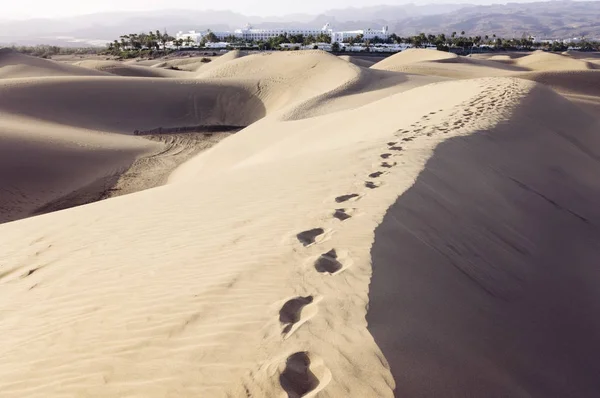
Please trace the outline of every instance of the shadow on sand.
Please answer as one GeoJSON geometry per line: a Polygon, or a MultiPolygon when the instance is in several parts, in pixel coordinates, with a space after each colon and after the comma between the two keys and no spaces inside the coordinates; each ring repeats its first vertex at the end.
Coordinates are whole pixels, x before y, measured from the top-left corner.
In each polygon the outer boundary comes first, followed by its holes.
{"type": "Polygon", "coordinates": [[[600,128],[595,120],[564,99],[544,88],[535,88],[506,123],[501,124],[492,131],[454,138],[440,144],[413,186],[397,199],[376,231],[372,250],[373,270],[367,319],[370,331],[389,362],[396,384],[396,397],[595,397],[600,396],[600,224],[600,128]]]}

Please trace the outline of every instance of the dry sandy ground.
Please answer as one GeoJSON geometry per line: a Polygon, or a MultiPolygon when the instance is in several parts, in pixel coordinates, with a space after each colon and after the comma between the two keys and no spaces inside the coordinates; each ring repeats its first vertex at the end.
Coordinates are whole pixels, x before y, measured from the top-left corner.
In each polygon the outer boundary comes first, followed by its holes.
{"type": "Polygon", "coordinates": [[[600,305],[598,259],[600,118],[580,96],[598,100],[600,81],[592,62],[569,55],[538,54],[496,60],[456,57],[426,49],[397,54],[368,68],[319,51],[246,55],[234,53],[176,77],[117,76],[99,68],[60,64],[0,53],[0,191],[0,211],[18,221],[0,224],[0,390],[5,397],[595,397],[599,396],[600,305]],[[31,211],[103,178],[118,175],[135,193],[29,218],[31,211]],[[243,128],[205,151],[190,132],[146,138],[132,135],[134,130],[191,128],[243,128]],[[181,161],[168,158],[177,151],[202,151],[170,173],[181,161]]]}

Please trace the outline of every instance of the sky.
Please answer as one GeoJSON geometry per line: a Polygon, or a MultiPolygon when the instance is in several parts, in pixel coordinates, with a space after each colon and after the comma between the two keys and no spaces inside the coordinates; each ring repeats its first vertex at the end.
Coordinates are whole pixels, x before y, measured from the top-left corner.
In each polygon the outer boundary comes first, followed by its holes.
{"type": "Polygon", "coordinates": [[[335,8],[360,7],[378,4],[396,5],[410,3],[420,4],[435,3],[479,3],[504,2],[500,0],[381,0],[374,3],[363,0],[305,0],[301,1],[279,0],[223,0],[219,1],[195,0],[100,0],[93,1],[68,0],[2,0],[3,4],[0,14],[0,20],[9,19],[51,18],[78,15],[108,11],[129,11],[171,9],[220,10],[230,10],[253,16],[275,16],[296,13],[304,13],[313,14],[335,8]]]}
{"type": "MultiPolygon", "coordinates": [[[[0,13],[0,19],[25,19],[43,17],[57,17],[86,14],[107,11],[122,11],[157,10],[170,8],[204,10],[210,9],[217,10],[230,10],[249,15],[282,15],[299,12],[304,13],[316,13],[333,8],[359,6],[367,5],[364,0],[329,0],[325,2],[321,0],[305,0],[301,1],[277,0],[222,0],[217,2],[202,0],[99,0],[94,1],[68,0],[6,0],[0,13]]],[[[378,4],[399,4],[405,3],[409,1],[384,1],[378,1],[378,4]]]]}

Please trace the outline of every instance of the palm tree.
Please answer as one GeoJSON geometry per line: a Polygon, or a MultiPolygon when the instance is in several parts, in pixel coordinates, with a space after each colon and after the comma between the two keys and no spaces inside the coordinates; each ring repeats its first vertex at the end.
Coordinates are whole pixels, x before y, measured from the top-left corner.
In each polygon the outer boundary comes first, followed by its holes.
{"type": "Polygon", "coordinates": [[[130,48],[133,49],[137,48],[138,46],[138,35],[136,34],[130,34],[129,37],[130,48]]]}
{"type": "Polygon", "coordinates": [[[121,45],[123,49],[126,49],[127,47],[127,40],[129,39],[129,35],[123,35],[121,36],[120,37],[121,45]]]}
{"type": "Polygon", "coordinates": [[[171,36],[165,31],[163,35],[162,33],[159,37],[159,40],[163,47],[163,51],[167,52],[166,51],[166,44],[170,41],[174,40],[175,39],[171,36]]]}

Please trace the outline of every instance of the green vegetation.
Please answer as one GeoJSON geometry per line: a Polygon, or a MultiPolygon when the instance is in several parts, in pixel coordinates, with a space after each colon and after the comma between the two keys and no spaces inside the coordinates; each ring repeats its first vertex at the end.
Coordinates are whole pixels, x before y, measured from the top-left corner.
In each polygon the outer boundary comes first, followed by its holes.
{"type": "MultiPolygon", "coordinates": [[[[144,57],[151,57],[168,54],[167,43],[176,40],[166,32],[162,33],[158,30],[154,32],[142,33],[137,34],[133,33],[120,36],[119,40],[115,40],[109,44],[106,53],[112,55],[127,59],[127,58],[144,57]]],[[[181,47],[185,40],[177,40],[175,44],[181,47]]]]}
{"type": "Polygon", "coordinates": [[[570,47],[583,51],[600,51],[600,43],[583,39],[585,40],[575,43],[547,42],[535,42],[532,37],[513,38],[509,39],[496,37],[496,34],[481,36],[465,36],[464,30],[460,34],[453,32],[449,37],[444,34],[437,35],[421,33],[419,35],[403,38],[399,37],[393,33],[388,41],[396,43],[406,43],[418,47],[434,46],[439,50],[467,53],[484,49],[489,51],[498,50],[523,50],[527,51],[536,50],[554,51],[559,52],[565,51],[570,47]]]}
{"type": "Polygon", "coordinates": [[[78,48],[64,47],[45,45],[37,45],[35,46],[12,46],[11,49],[20,53],[43,58],[49,58],[56,55],[83,55],[98,54],[104,51],[102,48],[94,47],[78,48]]]}

